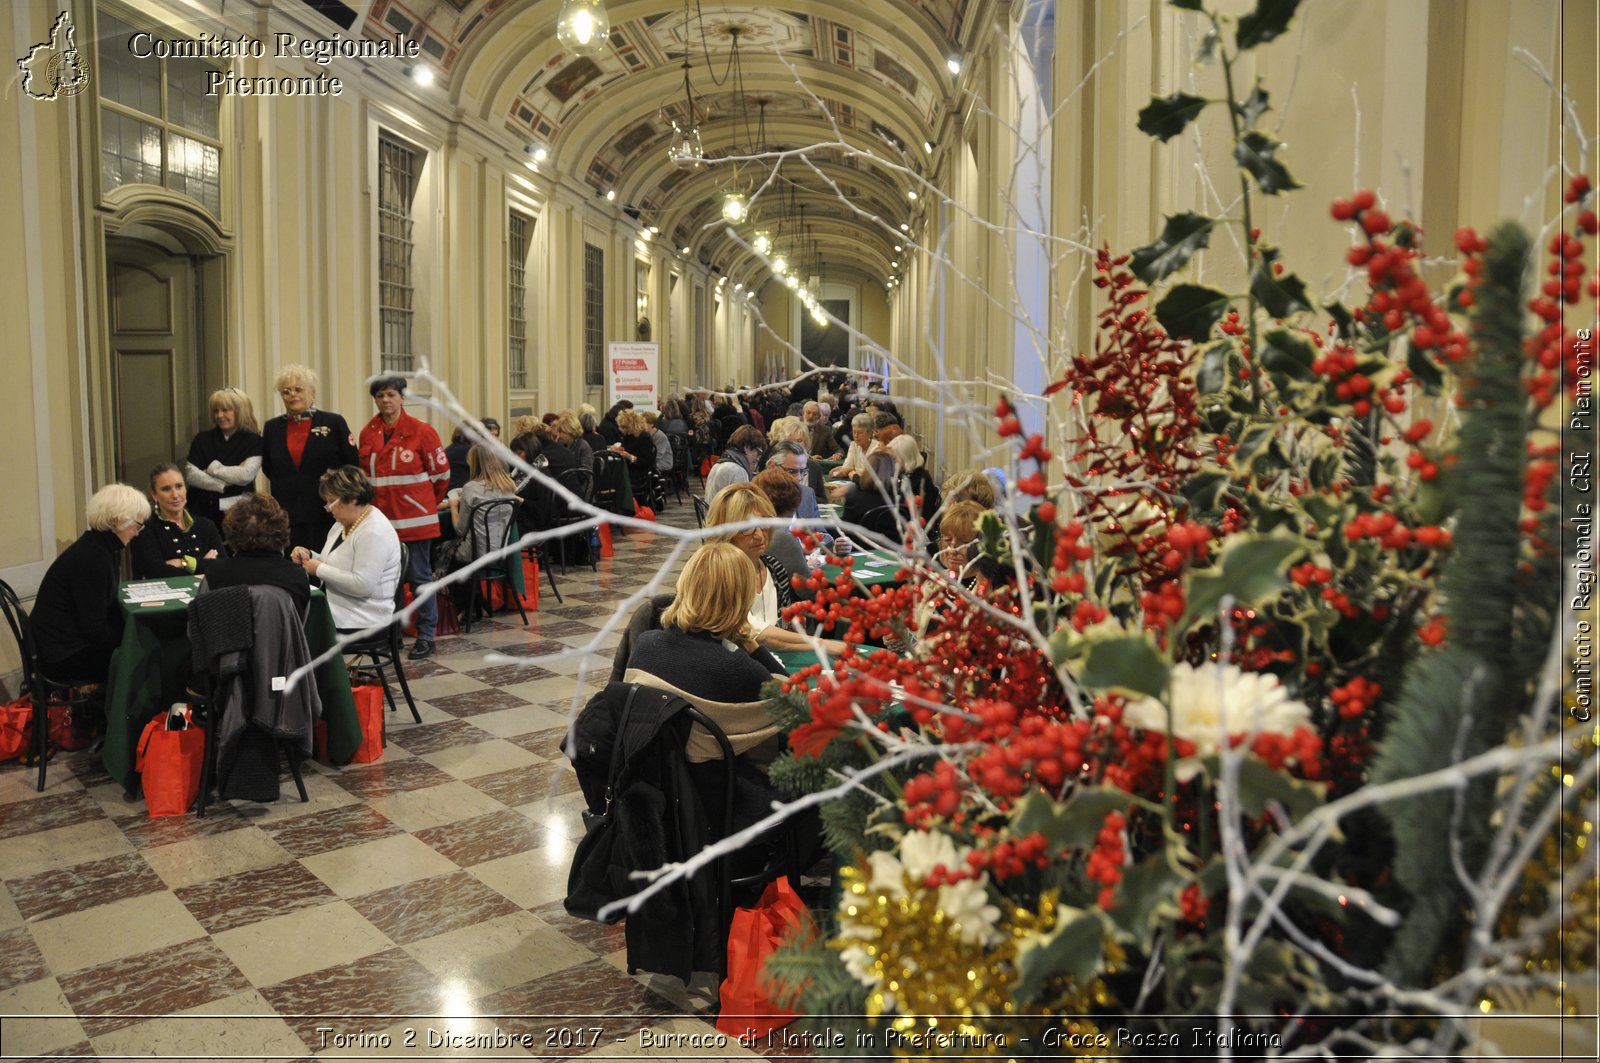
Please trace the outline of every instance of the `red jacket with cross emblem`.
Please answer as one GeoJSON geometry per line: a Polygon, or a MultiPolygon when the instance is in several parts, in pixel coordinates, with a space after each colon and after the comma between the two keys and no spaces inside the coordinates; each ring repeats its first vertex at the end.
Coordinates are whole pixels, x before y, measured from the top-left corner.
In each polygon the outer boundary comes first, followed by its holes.
{"type": "Polygon", "coordinates": [[[438,538],[440,531],[437,506],[447,493],[450,470],[439,436],[430,425],[411,416],[402,410],[393,427],[387,426],[379,414],[362,428],[359,438],[360,465],[375,490],[375,505],[387,517],[402,541],[412,542],[438,538]]]}

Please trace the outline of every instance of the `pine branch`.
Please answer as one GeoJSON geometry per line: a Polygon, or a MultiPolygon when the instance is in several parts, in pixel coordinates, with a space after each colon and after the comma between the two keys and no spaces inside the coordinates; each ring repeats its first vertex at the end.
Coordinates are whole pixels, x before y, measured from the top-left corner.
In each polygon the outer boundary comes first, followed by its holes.
{"type": "MultiPolygon", "coordinates": [[[[1473,319],[1475,356],[1461,387],[1465,402],[1457,468],[1460,515],[1455,534],[1455,554],[1444,573],[1441,590],[1449,618],[1449,646],[1423,658],[1409,671],[1372,772],[1375,785],[1425,774],[1478,754],[1498,744],[1527,703],[1526,664],[1507,660],[1518,613],[1519,518],[1528,424],[1521,382],[1523,285],[1530,251],[1526,235],[1508,222],[1490,239],[1473,319]]],[[[1389,952],[1386,974],[1407,985],[1422,982],[1433,965],[1457,952],[1464,927],[1465,888],[1457,863],[1470,873],[1482,863],[1490,832],[1495,778],[1484,776],[1451,795],[1431,795],[1391,803],[1384,808],[1395,832],[1395,876],[1412,896],[1412,907],[1389,952]]]]}

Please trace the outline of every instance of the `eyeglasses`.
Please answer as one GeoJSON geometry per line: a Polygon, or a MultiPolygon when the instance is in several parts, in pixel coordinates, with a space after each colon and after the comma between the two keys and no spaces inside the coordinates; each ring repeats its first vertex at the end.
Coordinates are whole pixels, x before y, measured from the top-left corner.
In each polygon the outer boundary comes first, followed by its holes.
{"type": "Polygon", "coordinates": [[[808,467],[805,463],[798,466],[780,465],[779,467],[784,471],[796,477],[801,477],[807,475],[808,467]]]}
{"type": "Polygon", "coordinates": [[[138,530],[142,532],[146,525],[146,521],[135,519],[131,522],[138,530]]]}
{"type": "Polygon", "coordinates": [[[305,393],[306,388],[299,386],[280,387],[279,392],[280,396],[286,397],[305,393]]]}

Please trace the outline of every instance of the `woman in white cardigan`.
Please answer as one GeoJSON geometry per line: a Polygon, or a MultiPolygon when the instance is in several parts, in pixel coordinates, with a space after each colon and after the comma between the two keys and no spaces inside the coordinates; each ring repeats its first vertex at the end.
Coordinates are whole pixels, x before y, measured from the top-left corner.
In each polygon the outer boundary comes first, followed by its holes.
{"type": "Polygon", "coordinates": [[[319,492],[335,522],[321,554],[296,546],[290,557],[323,585],[336,628],[342,633],[378,627],[391,620],[396,589],[401,573],[401,550],[399,538],[388,519],[372,503],[376,493],[364,474],[354,466],[333,467],[319,479],[319,492]]]}

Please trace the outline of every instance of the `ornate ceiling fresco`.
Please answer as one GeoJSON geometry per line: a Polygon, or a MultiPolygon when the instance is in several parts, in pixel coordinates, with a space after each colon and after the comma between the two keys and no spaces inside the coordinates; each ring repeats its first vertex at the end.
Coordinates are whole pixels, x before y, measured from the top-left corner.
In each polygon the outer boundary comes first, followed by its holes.
{"type": "MultiPolygon", "coordinates": [[[[453,101],[508,137],[546,148],[559,172],[585,182],[598,194],[614,189],[625,206],[662,221],[664,231],[701,240],[702,255],[717,255],[719,191],[732,174],[727,157],[795,151],[763,196],[770,202],[793,194],[815,217],[837,216],[842,231],[855,224],[858,248],[841,235],[831,240],[863,269],[887,261],[892,226],[908,213],[905,191],[922,179],[928,160],[923,143],[934,138],[951,105],[952,80],[943,59],[955,51],[970,0],[790,0],[784,7],[706,0],[608,0],[611,22],[609,45],[590,58],[565,52],[553,33],[560,0],[376,0],[367,13],[366,31],[375,36],[400,32],[416,40],[453,101]],[[709,165],[697,172],[674,169],[665,158],[674,123],[687,124],[682,66],[686,58],[709,165]],[[839,203],[830,182],[861,197],[848,206],[839,203]]],[[[741,169],[748,185],[769,179],[771,163],[741,169]]]]}

